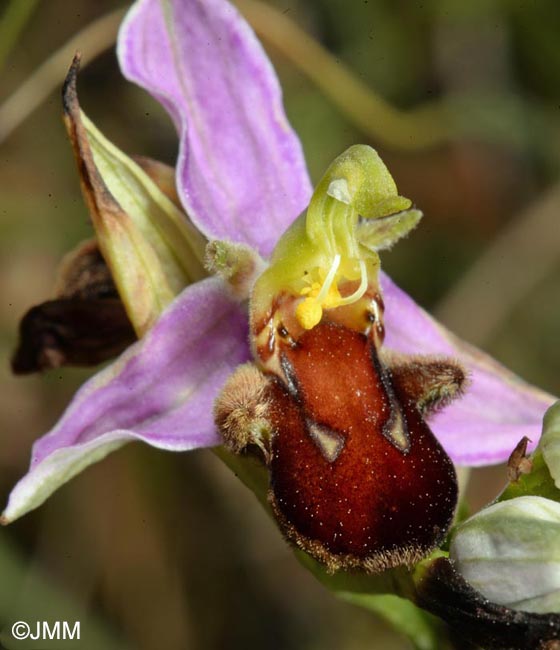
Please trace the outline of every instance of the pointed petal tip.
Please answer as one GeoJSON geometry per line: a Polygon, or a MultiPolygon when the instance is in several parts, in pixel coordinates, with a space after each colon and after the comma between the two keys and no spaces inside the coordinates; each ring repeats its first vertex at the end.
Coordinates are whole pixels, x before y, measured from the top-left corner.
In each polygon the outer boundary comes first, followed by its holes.
{"type": "Polygon", "coordinates": [[[130,348],[115,362],[96,375],[80,389],[56,426],[33,446],[31,468],[13,489],[7,506],[2,516],[7,523],[38,507],[58,488],[89,466],[129,441],[140,440],[158,448],[180,451],[213,446],[220,443],[212,417],[213,402],[232,370],[249,358],[246,312],[229,294],[223,282],[212,277],[188,288],[173,302],[146,336],[130,348]]]}
{"type": "Polygon", "coordinates": [[[142,0],[133,5],[121,27],[118,42],[118,55],[122,72],[128,79],[144,88],[163,104],[174,121],[180,136],[180,149],[177,170],[179,193],[192,220],[209,239],[228,239],[252,245],[263,255],[268,255],[281,234],[305,207],[312,192],[300,142],[288,122],[283,107],[281,90],[276,74],[255,34],[235,7],[224,0],[168,0],[166,4],[152,0],[142,0]]]}
{"type": "Polygon", "coordinates": [[[387,335],[385,343],[387,347],[406,354],[441,355],[458,359],[469,370],[470,382],[462,397],[429,419],[430,426],[454,462],[459,465],[478,466],[497,464],[506,461],[520,439],[526,435],[532,442],[530,449],[535,447],[541,435],[543,417],[547,409],[557,398],[523,381],[488,355],[456,337],[421,308],[386,275],[382,274],[383,293],[386,307],[385,322],[387,335]]]}

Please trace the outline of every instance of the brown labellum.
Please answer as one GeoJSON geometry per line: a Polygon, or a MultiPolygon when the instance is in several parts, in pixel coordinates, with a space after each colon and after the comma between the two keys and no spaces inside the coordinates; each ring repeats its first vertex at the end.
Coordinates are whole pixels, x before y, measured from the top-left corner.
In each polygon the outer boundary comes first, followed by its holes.
{"type": "Polygon", "coordinates": [[[244,450],[260,452],[270,471],[269,502],[285,536],[332,570],[357,568],[375,573],[398,565],[413,565],[441,543],[452,520],[458,496],[454,466],[422,418],[460,393],[466,377],[461,367],[449,360],[415,357],[407,361],[405,357],[385,354],[386,362],[380,360],[373,337],[328,321],[301,334],[297,340],[282,335],[278,349],[279,373],[264,374],[244,365],[230,378],[216,404],[216,420],[228,449],[237,453],[244,450]]]}
{"type": "Polygon", "coordinates": [[[327,565],[330,570],[358,567],[373,572],[404,564],[413,564],[441,542],[452,520],[457,498],[456,476],[453,465],[421,417],[420,411],[399,382],[380,362],[375,348],[365,335],[333,324],[321,324],[301,336],[296,346],[283,349],[281,361],[288,383],[275,379],[269,386],[269,420],[271,424],[270,503],[287,537],[327,565]]]}

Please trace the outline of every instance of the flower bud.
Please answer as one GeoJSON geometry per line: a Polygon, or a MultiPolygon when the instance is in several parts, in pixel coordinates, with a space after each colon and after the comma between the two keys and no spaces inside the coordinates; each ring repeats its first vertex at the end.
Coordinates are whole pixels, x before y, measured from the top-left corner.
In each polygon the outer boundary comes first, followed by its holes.
{"type": "Polygon", "coordinates": [[[460,526],[451,542],[450,556],[455,562],[455,567],[470,584],[492,602],[519,610],[538,613],[560,612],[560,504],[545,498],[533,496],[525,496],[494,504],[473,516],[460,526]]]}

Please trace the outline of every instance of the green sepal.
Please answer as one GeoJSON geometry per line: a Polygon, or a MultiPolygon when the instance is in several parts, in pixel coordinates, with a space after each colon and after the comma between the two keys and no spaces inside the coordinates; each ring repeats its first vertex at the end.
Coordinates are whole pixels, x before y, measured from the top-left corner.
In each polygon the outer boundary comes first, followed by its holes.
{"type": "Polygon", "coordinates": [[[108,267],[129,319],[138,337],[143,336],[157,320],[164,309],[186,285],[206,275],[202,264],[205,242],[183,214],[140,166],[109,142],[82,112],[79,105],[76,86],[80,58],[76,55],[65,81],[63,92],[64,119],[77,163],[84,198],[88,207],[101,253],[108,267]]]}
{"type": "Polygon", "coordinates": [[[173,292],[178,293],[188,284],[198,281],[206,275],[203,267],[204,253],[206,242],[202,236],[188,220],[186,216],[162,191],[140,166],[105,137],[82,111],[81,115],[93,155],[94,162],[109,191],[155,252],[164,274],[173,292]]]}
{"type": "Polygon", "coordinates": [[[470,584],[492,602],[514,609],[543,614],[560,612],[560,505],[551,499],[530,495],[495,503],[474,515],[460,526],[453,537],[450,549],[450,556],[457,570],[470,584]]]}

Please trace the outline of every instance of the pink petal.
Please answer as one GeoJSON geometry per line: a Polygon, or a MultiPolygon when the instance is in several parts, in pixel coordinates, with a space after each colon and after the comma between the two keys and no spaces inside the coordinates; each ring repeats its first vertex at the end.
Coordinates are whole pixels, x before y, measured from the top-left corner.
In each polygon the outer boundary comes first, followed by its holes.
{"type": "Polygon", "coordinates": [[[221,281],[212,278],[190,286],[170,305],[146,336],[127,350],[122,356],[87,382],[78,392],[62,417],[53,429],[34,444],[30,471],[12,491],[1,522],[6,523],[41,505],[57,488],[89,465],[130,440],[141,440],[159,448],[181,451],[218,444],[219,440],[213,420],[213,402],[218,392],[233,369],[250,358],[247,337],[247,312],[228,295],[221,281]]]}
{"type": "Polygon", "coordinates": [[[527,435],[535,446],[541,434],[543,413],[555,401],[554,397],[524,382],[483,352],[460,340],[436,321],[390,280],[387,275],[383,275],[382,284],[386,306],[385,321],[387,335],[385,345],[400,352],[419,355],[443,355],[458,359],[470,371],[470,383],[463,397],[454,402],[431,418],[430,426],[454,462],[460,465],[480,466],[505,461],[521,438],[527,435]]]}
{"type": "Polygon", "coordinates": [[[254,33],[235,8],[224,0],[139,0],[130,11],[120,31],[118,53],[123,74],[150,92],[168,110],[180,134],[180,149],[177,170],[177,180],[180,197],[192,221],[210,239],[228,239],[250,244],[265,256],[270,254],[278,238],[306,206],[311,194],[311,188],[299,140],[288,123],[282,105],[281,89],[274,71],[254,33]]]}

